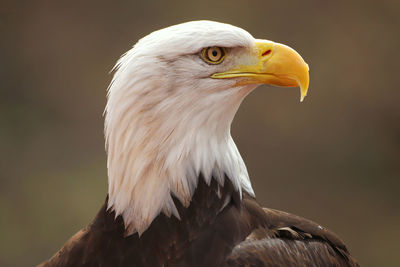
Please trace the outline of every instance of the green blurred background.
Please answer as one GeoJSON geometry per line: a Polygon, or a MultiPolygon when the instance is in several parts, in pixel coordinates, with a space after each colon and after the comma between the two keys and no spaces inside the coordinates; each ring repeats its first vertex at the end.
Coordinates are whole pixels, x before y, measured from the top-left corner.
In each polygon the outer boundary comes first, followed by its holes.
{"type": "Polygon", "coordinates": [[[102,112],[105,106],[106,89],[112,76],[109,72],[116,60],[140,38],[157,29],[189,20],[208,19],[230,23],[246,29],[256,37],[282,42],[295,48],[310,65],[311,81],[309,95],[300,105],[298,90],[263,86],[247,97],[234,120],[232,132],[248,168],[259,201],[266,206],[291,212],[319,222],[339,234],[362,266],[399,266],[400,210],[400,94],[399,85],[400,67],[400,0],[330,1],[305,0],[299,1],[149,1],[13,1],[0,3],[0,77],[1,84],[0,107],[0,159],[1,169],[0,204],[0,266],[31,266],[51,256],[75,232],[89,223],[105,199],[107,188],[106,161],[104,149],[102,112]]]}

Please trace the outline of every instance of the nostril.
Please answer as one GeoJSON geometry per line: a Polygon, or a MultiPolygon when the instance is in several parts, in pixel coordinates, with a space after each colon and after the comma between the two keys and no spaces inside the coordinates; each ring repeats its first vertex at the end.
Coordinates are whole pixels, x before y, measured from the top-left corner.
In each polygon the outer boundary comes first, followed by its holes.
{"type": "Polygon", "coordinates": [[[271,53],[271,50],[269,49],[263,53],[262,56],[265,56],[271,53]]]}

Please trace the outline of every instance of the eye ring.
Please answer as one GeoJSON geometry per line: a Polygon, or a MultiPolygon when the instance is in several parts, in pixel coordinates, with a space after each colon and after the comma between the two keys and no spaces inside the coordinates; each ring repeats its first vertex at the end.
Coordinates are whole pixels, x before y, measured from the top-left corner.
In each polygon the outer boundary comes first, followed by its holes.
{"type": "Polygon", "coordinates": [[[212,47],[208,47],[203,49],[201,54],[203,59],[206,63],[213,64],[220,64],[224,59],[226,55],[226,51],[225,48],[221,47],[214,46],[212,47]]]}

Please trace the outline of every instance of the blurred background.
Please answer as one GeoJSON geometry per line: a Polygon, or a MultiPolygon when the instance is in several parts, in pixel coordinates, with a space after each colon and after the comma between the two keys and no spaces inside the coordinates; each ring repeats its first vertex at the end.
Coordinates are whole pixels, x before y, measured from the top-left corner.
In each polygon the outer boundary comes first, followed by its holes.
{"type": "Polygon", "coordinates": [[[118,58],[140,38],[157,29],[190,20],[207,19],[230,23],[248,30],[253,36],[287,44],[296,49],[310,65],[311,84],[309,94],[304,103],[299,103],[298,89],[261,87],[247,97],[234,120],[232,133],[246,163],[259,201],[266,206],[291,212],[316,221],[334,231],[343,239],[362,266],[399,266],[400,210],[400,94],[399,86],[400,38],[400,0],[332,1],[303,0],[257,1],[88,1],[5,1],[0,2],[0,46],[1,50],[0,77],[0,172],[0,266],[32,266],[52,256],[70,236],[90,222],[104,201],[107,189],[106,160],[104,149],[102,114],[106,103],[106,89],[112,77],[109,72],[118,58]]]}

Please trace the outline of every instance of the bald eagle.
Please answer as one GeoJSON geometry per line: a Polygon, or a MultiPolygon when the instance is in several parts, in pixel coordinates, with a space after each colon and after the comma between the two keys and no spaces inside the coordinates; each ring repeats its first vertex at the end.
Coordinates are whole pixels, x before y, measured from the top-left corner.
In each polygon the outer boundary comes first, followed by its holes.
{"type": "Polygon", "coordinates": [[[230,134],[230,127],[235,114],[244,98],[260,84],[293,87],[300,87],[302,101],[306,95],[309,84],[308,66],[299,54],[290,47],[270,41],[253,38],[247,31],[231,25],[209,21],[193,21],[158,30],[139,40],[116,64],[114,76],[108,90],[108,99],[105,111],[105,132],[109,189],[105,203],[91,223],[72,237],[55,255],[40,266],[224,266],[358,266],[343,243],[334,233],[309,220],[280,211],[262,207],[257,203],[244,162],[230,134]]]}

